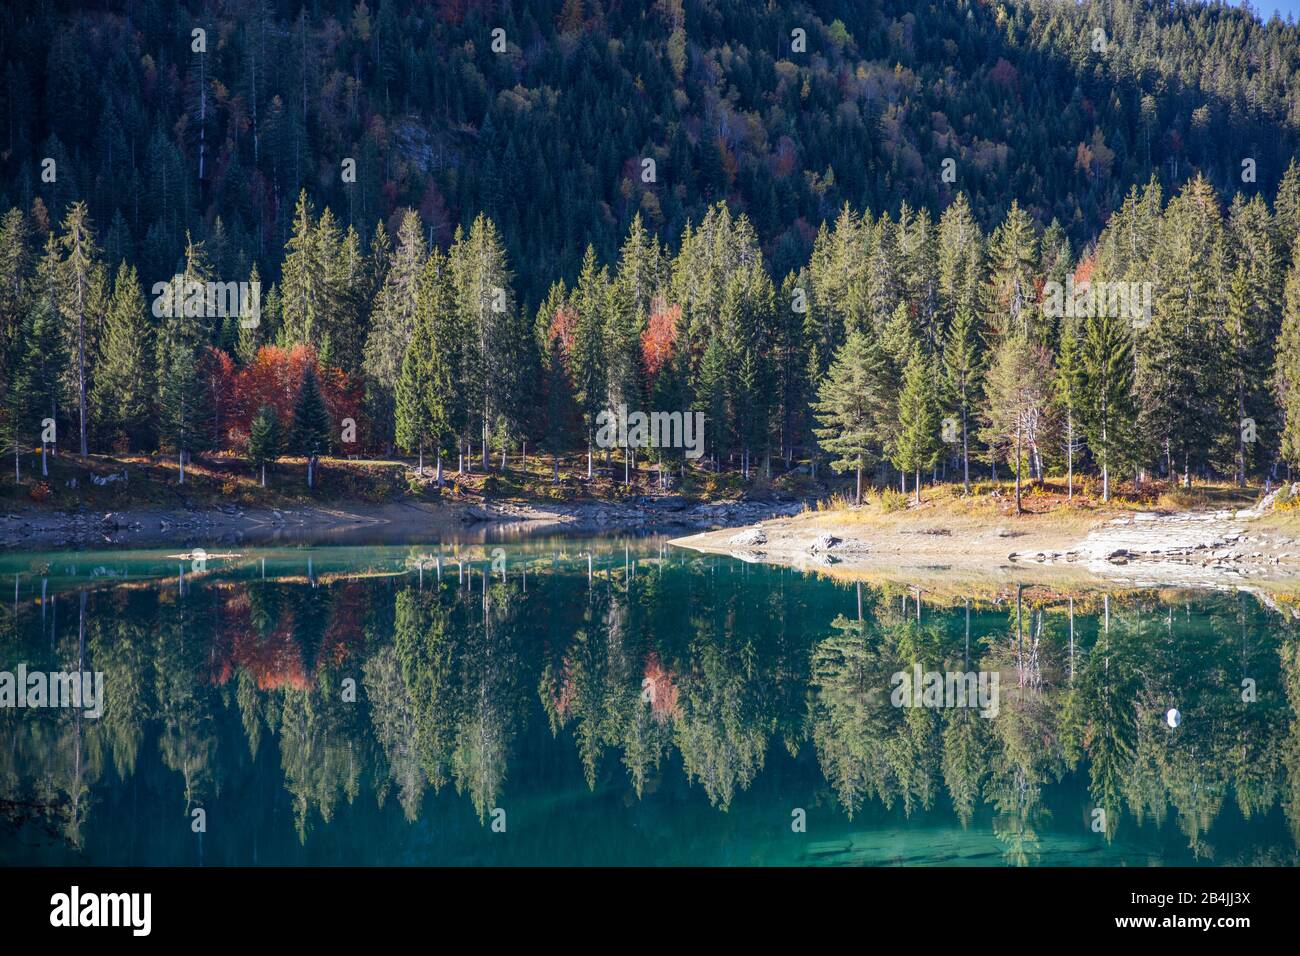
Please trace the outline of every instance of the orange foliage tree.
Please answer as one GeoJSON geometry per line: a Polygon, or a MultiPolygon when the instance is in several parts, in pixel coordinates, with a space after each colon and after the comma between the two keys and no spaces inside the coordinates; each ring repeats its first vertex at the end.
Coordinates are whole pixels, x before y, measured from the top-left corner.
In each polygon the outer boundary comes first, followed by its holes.
{"type": "Polygon", "coordinates": [[[364,448],[366,431],[362,418],[363,384],[336,368],[322,368],[315,350],[308,345],[297,345],[290,349],[273,346],[261,346],[252,362],[234,372],[233,397],[225,435],[226,447],[242,449],[246,443],[251,422],[262,405],[269,405],[276,413],[285,430],[291,426],[294,405],[303,376],[310,366],[315,373],[332,420],[336,425],[348,417],[357,422],[357,449],[364,448]]]}

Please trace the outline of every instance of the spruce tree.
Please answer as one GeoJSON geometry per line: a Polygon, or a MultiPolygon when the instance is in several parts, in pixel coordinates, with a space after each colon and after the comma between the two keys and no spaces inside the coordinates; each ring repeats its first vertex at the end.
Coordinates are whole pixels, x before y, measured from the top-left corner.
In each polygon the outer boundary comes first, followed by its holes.
{"type": "Polygon", "coordinates": [[[1055,399],[1064,421],[1064,431],[1063,436],[1067,470],[1067,498],[1072,501],[1074,492],[1074,471],[1075,455],[1079,448],[1080,412],[1085,402],[1087,383],[1083,361],[1078,322],[1072,318],[1061,323],[1055,374],[1053,382],[1055,399]]]}
{"type": "Polygon", "coordinates": [[[1101,470],[1103,486],[1103,501],[1110,501],[1110,475],[1131,456],[1133,447],[1133,429],[1136,417],[1133,399],[1133,364],[1131,352],[1131,337],[1127,318],[1102,313],[1085,319],[1080,359],[1083,385],[1081,392],[1080,414],[1089,447],[1101,470]]]}
{"type": "Polygon", "coordinates": [[[882,385],[886,376],[886,359],[872,338],[861,332],[852,332],[845,340],[820,387],[814,407],[818,423],[816,433],[823,449],[833,457],[831,465],[838,472],[853,470],[855,474],[855,503],[861,505],[863,469],[874,463],[879,453],[882,416],[888,413],[888,402],[882,394],[882,385]]]}
{"type": "Polygon", "coordinates": [[[947,398],[955,407],[960,416],[962,445],[963,489],[966,494],[970,494],[969,463],[969,425],[977,402],[983,375],[982,344],[976,315],[967,301],[960,301],[953,321],[944,340],[942,355],[943,382],[947,398]]]}
{"type": "Polygon", "coordinates": [[[154,389],[154,362],[152,334],[143,293],[134,267],[122,262],[117,271],[113,294],[109,301],[104,332],[100,344],[91,401],[99,429],[114,446],[121,444],[133,449],[148,447],[154,389]]]}
{"type": "Polygon", "coordinates": [[[320,389],[314,369],[309,365],[304,373],[295,403],[290,436],[289,447],[292,452],[307,459],[307,482],[309,488],[314,487],[314,466],[318,458],[328,450],[332,425],[329,412],[320,389]]]}
{"type": "Polygon", "coordinates": [[[891,461],[902,472],[913,472],[915,479],[915,500],[918,505],[921,501],[921,471],[935,466],[941,446],[939,432],[939,406],[935,372],[932,363],[917,349],[906,365],[903,382],[897,405],[897,427],[891,449],[891,461]]]}
{"type": "Polygon", "coordinates": [[[255,467],[259,470],[261,487],[266,487],[266,466],[279,458],[281,452],[282,438],[279,417],[271,406],[264,404],[259,409],[250,425],[248,441],[248,455],[255,467]]]}

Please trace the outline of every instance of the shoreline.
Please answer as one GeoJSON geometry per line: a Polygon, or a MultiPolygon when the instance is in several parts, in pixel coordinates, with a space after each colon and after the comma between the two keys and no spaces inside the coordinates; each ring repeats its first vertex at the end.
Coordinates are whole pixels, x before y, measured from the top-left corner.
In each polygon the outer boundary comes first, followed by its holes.
{"type": "Polygon", "coordinates": [[[915,513],[864,516],[860,509],[814,512],[729,529],[704,531],[672,539],[670,545],[705,553],[823,573],[848,581],[891,580],[905,582],[963,574],[995,584],[1033,581],[1144,587],[1227,587],[1252,589],[1300,579],[1300,522],[1290,523],[1259,507],[1247,509],[1152,510],[1091,514],[1046,514],[978,520],[938,513],[929,518],[915,513]]]}
{"type": "Polygon", "coordinates": [[[325,544],[396,544],[425,541],[431,536],[477,539],[518,534],[631,532],[636,533],[678,533],[690,529],[722,528],[795,513],[804,503],[790,500],[692,502],[675,495],[616,502],[595,499],[564,503],[508,500],[379,503],[348,501],[280,508],[227,505],[184,507],[143,506],[107,511],[90,510],[60,511],[34,507],[12,508],[0,513],[0,553],[26,549],[57,550],[97,547],[134,547],[280,543],[325,544]]]}

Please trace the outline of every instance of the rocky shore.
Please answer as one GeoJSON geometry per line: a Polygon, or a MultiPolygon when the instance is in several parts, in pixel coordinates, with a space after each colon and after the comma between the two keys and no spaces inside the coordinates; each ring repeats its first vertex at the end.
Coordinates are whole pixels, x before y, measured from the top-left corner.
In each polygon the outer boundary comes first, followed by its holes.
{"type": "Polygon", "coordinates": [[[1099,517],[1089,525],[1063,516],[1041,515],[988,523],[945,526],[941,518],[920,519],[903,515],[894,519],[863,523],[853,512],[811,512],[788,518],[760,522],[746,528],[697,533],[673,540],[674,546],[805,569],[835,568],[837,574],[848,576],[959,571],[1022,581],[1061,575],[1140,586],[1228,586],[1300,579],[1300,525],[1273,521],[1269,501],[1253,508],[1173,512],[1133,512],[1099,517]]]}
{"type": "Polygon", "coordinates": [[[371,544],[415,542],[435,536],[474,540],[519,533],[667,533],[741,525],[776,516],[793,514],[802,508],[802,502],[781,499],[695,503],[678,496],[646,496],[619,501],[582,501],[566,503],[506,501],[374,504],[355,502],[288,509],[240,508],[236,506],[132,509],[108,512],[66,511],[26,508],[0,513],[0,549],[44,549],[271,543],[280,542],[371,544]]]}

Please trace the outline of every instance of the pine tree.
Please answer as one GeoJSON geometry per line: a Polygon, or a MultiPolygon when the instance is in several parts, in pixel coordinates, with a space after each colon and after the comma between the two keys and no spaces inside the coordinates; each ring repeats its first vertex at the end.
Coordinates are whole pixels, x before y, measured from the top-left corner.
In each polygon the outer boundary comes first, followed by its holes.
{"type": "Polygon", "coordinates": [[[1281,326],[1272,376],[1272,384],[1282,415],[1281,457],[1292,467],[1300,467],[1300,242],[1292,245],[1290,266],[1286,273],[1281,326]]]}
{"type": "Polygon", "coordinates": [[[1193,464],[1205,463],[1215,439],[1223,433],[1220,397],[1226,349],[1219,317],[1224,314],[1225,296],[1222,216],[1212,186],[1200,176],[1187,183],[1166,209],[1154,258],[1161,266],[1150,327],[1144,330],[1138,362],[1137,392],[1141,397],[1142,432],[1152,451],[1163,455],[1171,481],[1180,461],[1186,483],[1190,484],[1193,464]]]}
{"type": "Polygon", "coordinates": [[[1080,446],[1079,433],[1080,411],[1085,400],[1087,384],[1081,351],[1078,322],[1068,318],[1061,324],[1055,374],[1053,381],[1055,400],[1064,419],[1064,446],[1067,468],[1067,498],[1072,501],[1074,492],[1074,468],[1075,456],[1080,446]]]}
{"type": "Polygon", "coordinates": [[[72,205],[63,224],[63,232],[59,243],[64,255],[58,272],[59,278],[58,299],[60,307],[69,323],[70,352],[72,360],[72,375],[78,411],[79,454],[88,455],[88,398],[90,385],[88,361],[92,359],[100,320],[102,315],[105,279],[86,203],[79,201],[72,205]]]}
{"type": "Polygon", "coordinates": [[[59,372],[66,366],[66,339],[62,334],[60,317],[48,296],[38,295],[32,301],[23,336],[25,348],[16,369],[11,390],[9,408],[17,476],[19,447],[29,447],[38,440],[41,445],[42,475],[48,475],[47,447],[57,441],[58,404],[60,396],[59,372]]]}
{"type": "Polygon", "coordinates": [[[855,503],[861,505],[863,468],[875,463],[881,446],[880,435],[882,415],[888,413],[888,403],[882,393],[886,361],[878,345],[864,333],[852,332],[845,340],[820,387],[814,408],[819,426],[816,433],[824,450],[835,457],[831,463],[835,471],[855,470],[855,503]]]}
{"type": "Polygon", "coordinates": [[[260,485],[266,487],[266,466],[279,458],[281,452],[282,438],[279,417],[271,406],[263,404],[259,409],[250,425],[248,441],[248,454],[254,465],[260,472],[260,485]]]}
{"type": "Polygon", "coordinates": [[[907,363],[897,407],[898,424],[891,450],[891,461],[902,473],[913,472],[915,477],[915,500],[918,505],[921,501],[921,471],[935,466],[941,446],[939,432],[939,406],[935,372],[932,364],[918,349],[907,363]]]}
{"type": "Polygon", "coordinates": [[[108,305],[105,327],[95,367],[95,378],[91,396],[91,405],[100,429],[110,440],[111,446],[121,444],[133,449],[146,447],[150,436],[150,420],[154,391],[154,359],[151,327],[147,315],[143,293],[134,267],[122,262],[117,271],[113,294],[108,305]]]}
{"type": "Polygon", "coordinates": [[[1025,334],[1012,331],[1003,336],[995,352],[986,380],[986,406],[983,412],[985,424],[981,435],[989,445],[992,458],[1011,460],[1014,455],[1016,514],[1022,513],[1022,472],[1027,450],[1033,462],[1038,439],[1046,432],[1050,410],[1050,357],[1044,347],[1027,341],[1025,334]]]}
{"type": "Polygon", "coordinates": [[[604,307],[609,276],[603,267],[598,268],[593,247],[587,246],[577,284],[568,304],[573,324],[567,362],[569,374],[582,415],[587,437],[588,451],[587,478],[592,478],[592,447],[596,430],[596,418],[606,406],[608,370],[604,344],[604,307]]]}
{"type": "Polygon", "coordinates": [[[162,302],[154,304],[163,314],[155,340],[158,430],[163,445],[177,452],[179,467],[179,483],[184,483],[186,461],[200,426],[199,401],[199,354],[207,339],[200,315],[193,315],[188,307],[186,290],[207,281],[211,275],[203,242],[194,242],[187,233],[184,271],[173,278],[162,302]]]}
{"type": "Polygon", "coordinates": [[[463,350],[465,370],[460,379],[473,427],[480,435],[483,468],[488,468],[488,444],[492,427],[502,418],[512,427],[517,426],[523,369],[519,365],[521,343],[528,340],[525,323],[520,322],[512,289],[513,277],[508,265],[503,240],[494,222],[481,213],[473,222],[467,235],[458,230],[448,260],[454,306],[464,337],[463,350]]]}
{"type": "Polygon", "coordinates": [[[233,354],[241,365],[248,365],[255,359],[257,351],[266,340],[266,334],[269,328],[268,309],[271,289],[263,290],[258,266],[253,264],[249,278],[249,287],[252,294],[258,296],[259,302],[257,321],[253,322],[251,317],[243,317],[239,323],[233,354]]]}
{"type": "Polygon", "coordinates": [[[1097,309],[1099,313],[1085,319],[1080,359],[1082,378],[1080,413],[1089,447],[1101,470],[1103,486],[1103,501],[1110,501],[1110,475],[1132,455],[1134,425],[1136,418],[1132,392],[1133,379],[1130,330],[1126,319],[1097,309]]]}
{"type": "Polygon", "coordinates": [[[988,282],[985,288],[986,324],[1000,336],[1014,332],[1031,341],[1041,338],[1035,304],[1039,262],[1038,240],[1032,220],[1019,203],[1013,200],[1006,217],[993,233],[988,246],[988,282]]]}
{"type": "Polygon", "coordinates": [[[943,345],[942,362],[945,390],[949,401],[953,403],[960,415],[963,475],[963,491],[970,494],[969,463],[969,423],[977,402],[983,375],[983,358],[977,318],[968,302],[961,300],[943,345]]]}
{"type": "Polygon", "coordinates": [[[387,423],[395,421],[395,392],[407,346],[414,328],[420,281],[428,257],[418,215],[411,209],[404,213],[398,233],[397,248],[377,294],[372,310],[371,329],[365,345],[364,369],[370,379],[369,399],[374,420],[387,423]]]}
{"type": "Polygon", "coordinates": [[[451,322],[451,297],[444,256],[436,249],[421,274],[413,333],[403,360],[402,371],[396,387],[396,436],[398,443],[408,450],[417,450],[419,454],[419,472],[423,471],[423,451],[426,445],[433,446],[437,455],[436,479],[442,485],[442,453],[448,439],[455,431],[456,413],[455,374],[458,368],[458,337],[451,322]]]}
{"type": "Polygon", "coordinates": [[[314,369],[309,365],[304,373],[294,406],[289,445],[290,451],[307,459],[307,482],[309,488],[314,487],[314,466],[318,458],[328,450],[332,425],[329,412],[320,389],[314,369]]]}

